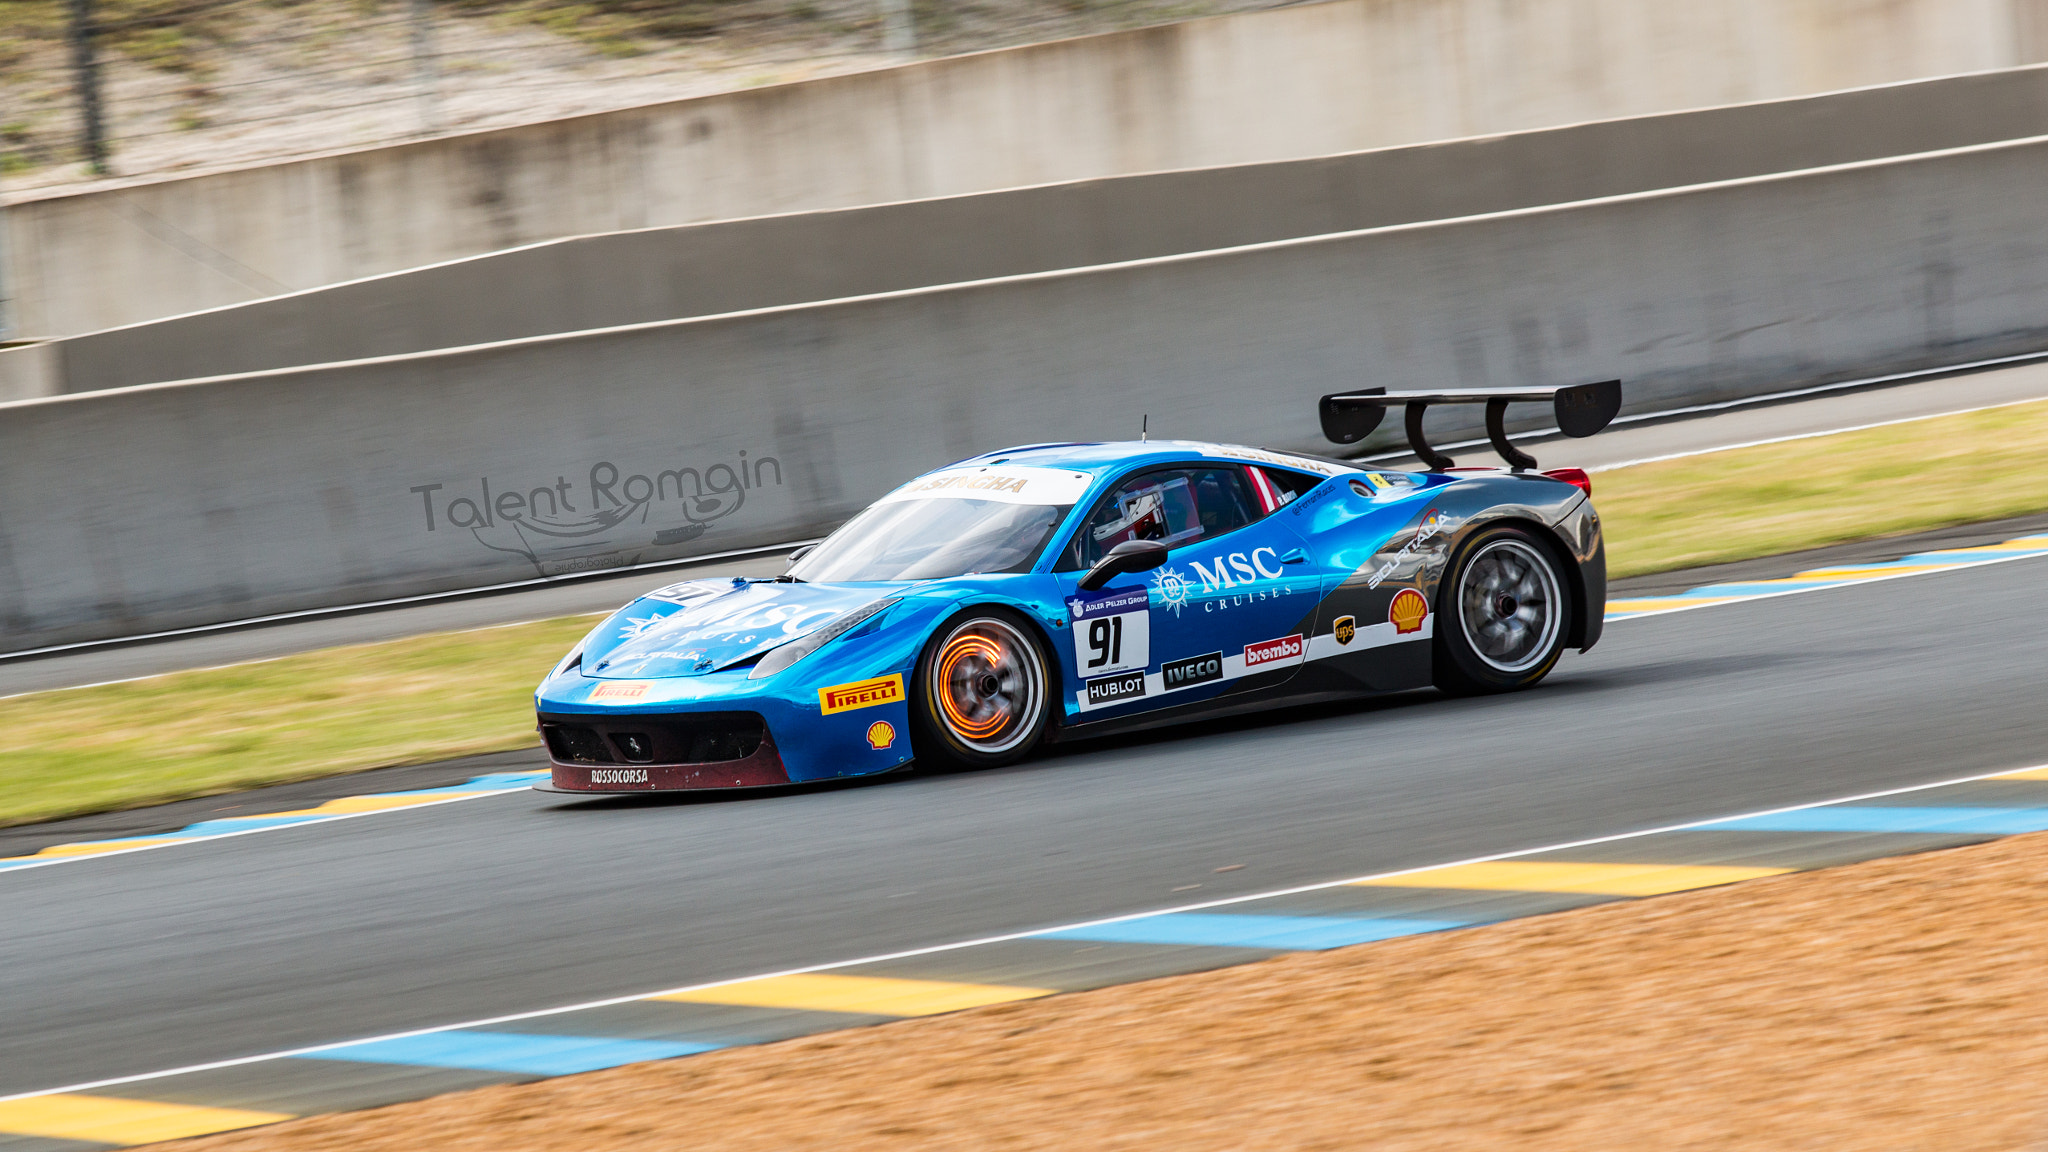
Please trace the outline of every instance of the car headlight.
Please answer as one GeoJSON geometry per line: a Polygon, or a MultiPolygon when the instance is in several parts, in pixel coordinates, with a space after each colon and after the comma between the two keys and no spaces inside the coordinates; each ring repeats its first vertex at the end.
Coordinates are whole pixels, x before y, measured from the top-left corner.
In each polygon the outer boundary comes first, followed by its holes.
{"type": "Polygon", "coordinates": [[[760,679],[774,674],[795,663],[837,637],[842,635],[900,601],[899,596],[874,601],[844,614],[822,627],[798,639],[770,650],[748,673],[748,679],[760,679]]]}

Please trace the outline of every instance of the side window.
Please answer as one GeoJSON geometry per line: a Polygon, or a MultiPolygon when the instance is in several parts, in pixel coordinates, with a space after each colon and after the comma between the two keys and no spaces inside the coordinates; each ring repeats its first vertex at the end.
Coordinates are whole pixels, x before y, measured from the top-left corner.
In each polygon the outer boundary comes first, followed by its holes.
{"type": "Polygon", "coordinates": [[[1064,571],[1091,567],[1115,545],[1130,540],[1155,540],[1173,547],[1229,532],[1259,518],[1258,503],[1244,474],[1232,466],[1156,469],[1124,480],[1101,501],[1076,533],[1057,569],[1064,571]]]}
{"type": "Polygon", "coordinates": [[[1261,515],[1270,514],[1319,485],[1327,477],[1267,466],[1252,466],[1247,469],[1261,515]]]}

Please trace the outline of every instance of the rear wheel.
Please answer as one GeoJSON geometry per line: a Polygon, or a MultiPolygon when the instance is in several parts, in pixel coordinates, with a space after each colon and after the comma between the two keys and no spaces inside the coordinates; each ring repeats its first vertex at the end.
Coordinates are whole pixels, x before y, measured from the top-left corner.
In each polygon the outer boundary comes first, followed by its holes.
{"type": "Polygon", "coordinates": [[[1440,588],[1435,643],[1435,683],[1446,692],[1465,695],[1508,691],[1535,685],[1556,665],[1571,629],[1571,604],[1566,580],[1554,551],[1524,529],[1503,526],[1479,531],[1465,545],[1440,588]]]}
{"type": "Polygon", "coordinates": [[[955,618],[937,632],[918,662],[912,706],[913,750],[921,766],[929,768],[987,768],[1011,763],[1027,755],[1040,739],[1050,716],[1050,682],[1045,654],[1027,626],[999,609],[976,609],[955,618]]]}

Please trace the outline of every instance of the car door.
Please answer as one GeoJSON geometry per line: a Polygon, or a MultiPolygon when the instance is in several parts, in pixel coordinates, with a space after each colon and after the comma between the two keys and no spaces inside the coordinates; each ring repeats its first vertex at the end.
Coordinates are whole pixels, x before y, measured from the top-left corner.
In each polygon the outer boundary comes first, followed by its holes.
{"type": "Polygon", "coordinates": [[[1199,461],[1147,469],[1120,480],[1085,517],[1054,568],[1066,596],[1073,646],[1068,715],[1087,721],[1188,703],[1238,691],[1281,685],[1297,672],[1305,656],[1324,574],[1284,518],[1266,514],[1277,505],[1273,492],[1236,465],[1199,461]],[[1170,546],[1166,564],[1151,572],[1122,576],[1090,595],[1076,592],[1078,579],[1112,546],[1132,539],[1156,540],[1170,546]]]}

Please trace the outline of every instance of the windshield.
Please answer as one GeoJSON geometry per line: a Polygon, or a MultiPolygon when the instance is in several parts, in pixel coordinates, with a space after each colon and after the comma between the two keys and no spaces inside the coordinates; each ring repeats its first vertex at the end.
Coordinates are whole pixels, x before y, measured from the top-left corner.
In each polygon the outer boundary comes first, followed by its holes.
{"type": "Polygon", "coordinates": [[[1072,505],[1034,505],[995,500],[948,498],[904,500],[873,505],[843,526],[791,568],[789,575],[807,582],[846,582],[938,579],[975,573],[1026,572],[1072,505]]]}

